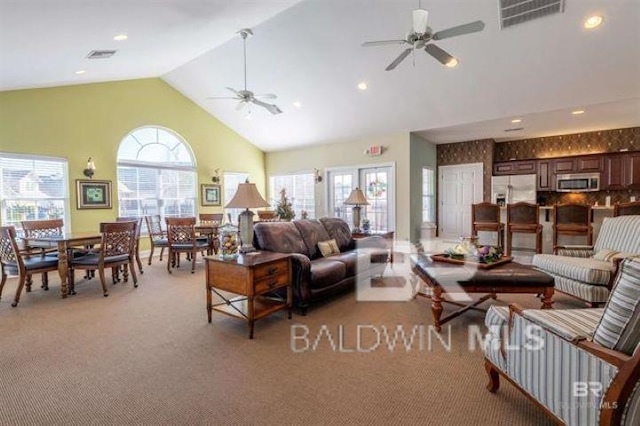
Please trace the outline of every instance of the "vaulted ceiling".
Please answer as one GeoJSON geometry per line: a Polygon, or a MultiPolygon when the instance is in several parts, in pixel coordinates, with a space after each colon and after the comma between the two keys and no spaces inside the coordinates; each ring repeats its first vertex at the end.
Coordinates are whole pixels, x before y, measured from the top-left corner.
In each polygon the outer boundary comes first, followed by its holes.
{"type": "Polygon", "coordinates": [[[501,30],[499,23],[498,0],[422,0],[422,7],[430,11],[429,25],[436,30],[480,19],[486,23],[485,31],[436,42],[460,60],[458,67],[448,69],[420,50],[389,73],[385,68],[402,50],[401,46],[361,48],[363,41],[402,38],[411,28],[411,11],[419,5],[417,0],[270,0],[234,1],[174,0],[136,2],[100,0],[28,0],[0,3],[0,90],[158,76],[265,151],[366,137],[372,137],[399,132],[417,132],[433,142],[454,142],[488,136],[500,140],[640,125],[640,1],[565,0],[564,13],[549,16],[501,30]],[[242,41],[234,32],[243,27],[252,27],[256,35],[248,40],[248,88],[257,93],[276,93],[275,103],[285,112],[276,116],[255,106],[249,121],[232,100],[210,100],[206,97],[230,95],[224,87],[242,88],[242,41]],[[119,49],[112,59],[91,61],[84,58],[91,49],[119,49]],[[604,16],[604,24],[590,32],[583,28],[584,19],[594,13],[604,16]],[[113,42],[113,34],[128,33],[127,42],[113,42]],[[365,81],[369,89],[358,90],[357,83],[365,81]],[[505,133],[504,129],[522,126],[523,130],[505,133]],[[583,109],[585,114],[571,115],[574,109],[583,109]],[[77,69],[86,69],[86,74],[74,75],[77,69]],[[523,119],[517,126],[510,122],[515,118],[523,119]]]}

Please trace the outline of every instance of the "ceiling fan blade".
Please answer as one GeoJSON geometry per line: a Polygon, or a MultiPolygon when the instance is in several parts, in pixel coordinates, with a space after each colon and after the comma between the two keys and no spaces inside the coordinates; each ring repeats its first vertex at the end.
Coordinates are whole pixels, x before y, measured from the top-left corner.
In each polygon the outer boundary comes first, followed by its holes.
{"type": "Polygon", "coordinates": [[[413,49],[411,48],[407,48],[409,49],[404,50],[393,62],[386,67],[386,71],[390,71],[394,69],[411,53],[413,49]]]}
{"type": "Polygon", "coordinates": [[[475,21],[473,22],[457,26],[447,29],[439,31],[434,34],[432,38],[434,40],[440,40],[461,35],[482,31],[485,25],[483,21],[475,21]]]}
{"type": "Polygon", "coordinates": [[[235,110],[238,111],[242,110],[246,104],[246,102],[244,101],[240,101],[236,107],[235,110]]]}
{"type": "Polygon", "coordinates": [[[425,47],[425,51],[433,57],[444,65],[446,65],[451,61],[456,59],[445,51],[434,44],[429,44],[425,47]]]}
{"type": "Polygon", "coordinates": [[[225,88],[230,91],[239,96],[239,92],[236,90],[232,88],[228,87],[225,88]]]}
{"type": "Polygon", "coordinates": [[[257,94],[259,95],[254,95],[255,98],[270,99],[275,99],[278,97],[274,94],[257,94]]]}
{"type": "Polygon", "coordinates": [[[251,98],[251,102],[266,109],[273,114],[279,114],[283,112],[274,104],[269,104],[253,98],[252,100],[251,98]]]}
{"type": "Polygon", "coordinates": [[[422,9],[414,9],[413,12],[413,32],[423,34],[427,31],[428,19],[429,11],[422,9]]]}
{"type": "Polygon", "coordinates": [[[391,45],[404,44],[408,42],[405,40],[383,40],[381,41],[374,41],[366,42],[362,43],[362,47],[371,47],[380,46],[391,45]]]}

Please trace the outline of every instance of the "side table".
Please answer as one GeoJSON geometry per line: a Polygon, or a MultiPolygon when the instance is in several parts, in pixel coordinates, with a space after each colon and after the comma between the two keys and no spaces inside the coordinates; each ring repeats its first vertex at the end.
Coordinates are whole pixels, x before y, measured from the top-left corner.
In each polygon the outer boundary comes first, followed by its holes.
{"type": "Polygon", "coordinates": [[[352,232],[351,236],[354,239],[359,239],[372,236],[378,236],[382,237],[386,241],[389,252],[389,262],[393,263],[394,247],[394,243],[395,231],[372,231],[370,232],[352,232]]]}
{"type": "Polygon", "coordinates": [[[206,289],[208,322],[212,323],[212,310],[238,318],[246,320],[249,326],[249,338],[253,340],[254,326],[255,320],[260,319],[282,309],[288,309],[288,319],[292,318],[292,289],[291,285],[292,269],[290,255],[263,251],[239,256],[235,259],[229,260],[224,259],[220,256],[205,256],[206,266],[206,289]],[[286,300],[273,292],[286,286],[286,300]],[[218,291],[230,292],[239,296],[230,298],[218,291]],[[214,292],[222,301],[214,304],[212,298],[214,292]]]}

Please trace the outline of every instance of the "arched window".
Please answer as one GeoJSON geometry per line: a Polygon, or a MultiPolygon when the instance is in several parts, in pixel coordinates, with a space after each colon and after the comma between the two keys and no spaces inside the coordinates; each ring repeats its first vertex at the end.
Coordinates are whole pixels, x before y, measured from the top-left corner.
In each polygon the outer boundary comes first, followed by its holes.
{"type": "Polygon", "coordinates": [[[197,179],[195,159],[189,145],[178,135],[171,130],[157,127],[143,127],[130,132],[121,142],[117,155],[118,180],[119,216],[138,217],[158,214],[162,217],[195,216],[197,196],[196,183],[197,179]]]}

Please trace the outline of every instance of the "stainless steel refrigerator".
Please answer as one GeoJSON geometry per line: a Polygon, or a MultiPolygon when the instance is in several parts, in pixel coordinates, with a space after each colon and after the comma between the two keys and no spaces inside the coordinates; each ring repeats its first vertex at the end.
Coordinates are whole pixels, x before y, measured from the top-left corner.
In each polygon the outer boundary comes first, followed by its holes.
{"type": "Polygon", "coordinates": [[[496,176],[492,177],[492,202],[502,205],[511,204],[518,202],[523,202],[536,203],[536,174],[530,174],[528,175],[496,176]]]}

